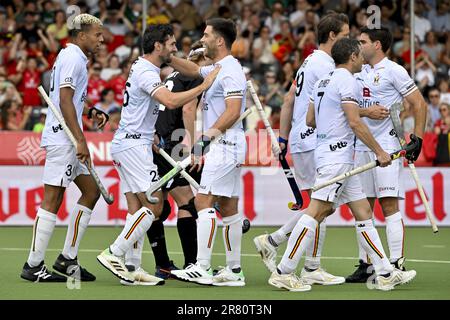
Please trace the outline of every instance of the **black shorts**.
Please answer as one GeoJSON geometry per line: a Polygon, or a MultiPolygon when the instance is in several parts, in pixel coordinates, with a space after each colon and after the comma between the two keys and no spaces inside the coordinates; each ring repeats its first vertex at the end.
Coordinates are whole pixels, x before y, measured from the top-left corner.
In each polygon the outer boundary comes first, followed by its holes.
{"type": "MultiPolygon", "coordinates": [[[[169,163],[159,154],[153,151],[153,160],[158,169],[158,173],[161,178],[169,172],[174,167],[169,163]]],[[[190,183],[180,174],[178,174],[161,189],[166,190],[164,191],[169,191],[177,187],[186,186],[190,183]]],[[[199,173],[195,170],[189,173],[190,165],[184,170],[198,183],[200,183],[201,175],[202,171],[201,169],[199,173]]],[[[172,149],[164,149],[170,156],[172,149]]]]}

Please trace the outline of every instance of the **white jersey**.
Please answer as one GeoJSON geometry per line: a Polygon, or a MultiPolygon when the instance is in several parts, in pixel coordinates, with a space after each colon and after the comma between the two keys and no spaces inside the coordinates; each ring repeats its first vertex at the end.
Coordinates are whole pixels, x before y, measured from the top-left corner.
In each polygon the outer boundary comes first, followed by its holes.
{"type": "Polygon", "coordinates": [[[148,144],[152,144],[154,139],[155,127],[159,111],[159,102],[153,98],[155,92],[164,87],[160,77],[160,69],[149,61],[140,56],[132,65],[126,84],[124,95],[124,100],[121,112],[121,119],[117,130],[114,135],[112,143],[111,152],[116,153],[138,145],[148,144]]]}
{"type": "MultiPolygon", "coordinates": [[[[233,56],[229,55],[215,63],[221,65],[221,69],[212,85],[206,90],[203,96],[203,130],[204,132],[211,128],[220,116],[222,115],[226,108],[226,104],[225,102],[227,99],[240,98],[242,99],[241,106],[241,113],[245,110],[246,102],[245,96],[246,94],[246,78],[241,65],[233,56]]],[[[243,127],[242,122],[231,129],[231,128],[227,130],[223,137],[224,140],[234,139],[232,135],[237,132],[241,132],[243,135],[243,127]]],[[[215,65],[200,67],[200,74],[205,78],[215,67],[215,65]]]]}
{"type": "Polygon", "coordinates": [[[289,138],[291,153],[307,152],[316,148],[316,135],[314,129],[306,125],[306,116],[309,104],[309,101],[314,85],[318,79],[324,76],[334,69],[335,65],[333,59],[325,52],[321,50],[314,50],[314,52],[306,58],[302,65],[297,72],[294,83],[296,87],[292,123],[292,127],[289,138]]]}
{"type": "Polygon", "coordinates": [[[316,168],[320,168],[325,165],[338,164],[353,164],[354,142],[354,133],[350,127],[344,111],[342,107],[342,103],[351,103],[358,106],[356,81],[352,74],[346,69],[342,68],[338,68],[318,80],[314,86],[313,92],[310,101],[314,103],[315,117],[317,136],[317,146],[315,150],[315,158],[316,168]]]}
{"type": "MultiPolygon", "coordinates": [[[[355,75],[358,87],[359,102],[360,108],[367,108],[373,105],[380,105],[389,109],[393,104],[402,102],[404,98],[417,89],[417,87],[404,68],[391,60],[386,57],[372,68],[370,65],[364,65],[361,72],[355,75]]],[[[390,117],[383,120],[375,120],[364,117],[363,120],[367,125],[377,141],[384,150],[393,151],[400,148],[390,117]]],[[[370,151],[370,149],[358,139],[355,148],[359,151],[370,151]]]]}
{"type": "MultiPolygon", "coordinates": [[[[62,49],[59,53],[51,72],[49,97],[58,111],[61,113],[60,104],[60,88],[69,87],[74,90],[73,101],[77,117],[78,123],[82,131],[82,115],[87,94],[88,76],[87,65],[88,59],[81,49],[77,45],[68,43],[66,48],[62,49]]],[[[59,122],[49,108],[41,140],[41,147],[53,145],[72,145],[72,144],[59,122]]]]}

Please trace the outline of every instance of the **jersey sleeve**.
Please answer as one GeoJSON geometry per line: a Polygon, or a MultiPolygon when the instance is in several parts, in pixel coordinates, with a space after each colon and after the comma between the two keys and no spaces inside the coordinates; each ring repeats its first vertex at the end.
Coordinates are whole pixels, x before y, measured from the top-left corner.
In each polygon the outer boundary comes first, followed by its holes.
{"type": "Polygon", "coordinates": [[[77,80],[82,76],[83,68],[86,68],[86,64],[81,62],[77,59],[74,58],[70,59],[64,59],[61,63],[59,78],[59,88],[68,87],[72,88],[74,90],[76,89],[76,85],[79,81],[77,80]]]}
{"type": "Polygon", "coordinates": [[[155,92],[164,87],[164,85],[161,81],[160,76],[156,72],[150,71],[144,71],[140,76],[138,85],[141,90],[148,93],[152,96],[156,93],[155,92]]]}
{"type": "Polygon", "coordinates": [[[208,74],[214,70],[214,65],[207,65],[209,66],[204,66],[200,68],[200,74],[202,78],[205,78],[208,74]]]}
{"type": "Polygon", "coordinates": [[[341,103],[348,103],[355,104],[359,107],[357,96],[357,85],[356,81],[354,77],[350,76],[351,77],[347,77],[344,79],[340,79],[342,80],[338,85],[338,91],[340,95],[341,103]]]}
{"type": "Polygon", "coordinates": [[[246,83],[237,77],[232,77],[231,75],[227,75],[221,79],[221,86],[222,84],[224,98],[225,100],[233,98],[243,98],[243,97],[245,93],[246,83]]]}
{"type": "Polygon", "coordinates": [[[397,64],[394,64],[391,70],[391,78],[393,82],[393,84],[396,90],[404,97],[408,96],[411,93],[417,89],[418,89],[414,82],[411,78],[407,72],[405,68],[397,64]]]}

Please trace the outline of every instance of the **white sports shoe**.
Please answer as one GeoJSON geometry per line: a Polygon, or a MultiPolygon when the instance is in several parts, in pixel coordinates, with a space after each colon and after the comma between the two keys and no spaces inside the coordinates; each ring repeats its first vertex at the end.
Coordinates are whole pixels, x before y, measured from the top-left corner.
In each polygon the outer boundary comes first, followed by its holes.
{"type": "Polygon", "coordinates": [[[141,267],[140,266],[137,270],[129,272],[131,276],[134,280],[132,283],[122,280],[119,282],[123,285],[127,285],[131,286],[136,285],[149,286],[160,285],[164,285],[165,283],[164,279],[151,275],[147,272],[141,267]]]}
{"type": "Polygon", "coordinates": [[[241,269],[239,273],[237,273],[233,272],[228,266],[226,267],[218,267],[220,268],[218,272],[214,277],[213,275],[213,283],[211,283],[215,286],[234,286],[232,287],[241,286],[245,286],[245,277],[241,269]]]}
{"type": "Polygon", "coordinates": [[[405,284],[411,281],[416,275],[416,270],[402,271],[394,268],[392,272],[389,277],[377,276],[375,280],[375,288],[379,290],[385,291],[389,291],[393,289],[396,285],[400,285],[405,284]]]}
{"type": "Polygon", "coordinates": [[[213,277],[211,267],[207,270],[197,264],[191,264],[184,269],[180,270],[172,270],[171,273],[173,275],[178,279],[205,285],[211,285],[213,282],[213,277]]]}
{"type": "Polygon", "coordinates": [[[269,284],[278,288],[286,289],[286,290],[294,292],[311,291],[311,286],[304,283],[302,279],[297,276],[294,272],[289,274],[279,274],[275,270],[271,275],[268,281],[269,284]]]}
{"type": "Polygon", "coordinates": [[[278,248],[274,246],[270,243],[268,239],[269,235],[265,234],[255,237],[253,240],[257,250],[260,254],[264,263],[270,272],[272,272],[276,271],[276,262],[277,250],[278,248]]]}
{"type": "Polygon", "coordinates": [[[97,256],[97,260],[107,269],[120,279],[130,283],[134,282],[134,278],[130,274],[127,269],[122,258],[118,257],[114,255],[110,252],[109,248],[106,248],[101,254],[97,256]]]}
{"type": "Polygon", "coordinates": [[[303,268],[303,269],[300,276],[303,281],[307,284],[311,285],[315,284],[328,285],[336,285],[340,284],[345,283],[345,277],[335,276],[327,272],[323,269],[319,267],[319,268],[315,270],[310,272],[303,268]]]}

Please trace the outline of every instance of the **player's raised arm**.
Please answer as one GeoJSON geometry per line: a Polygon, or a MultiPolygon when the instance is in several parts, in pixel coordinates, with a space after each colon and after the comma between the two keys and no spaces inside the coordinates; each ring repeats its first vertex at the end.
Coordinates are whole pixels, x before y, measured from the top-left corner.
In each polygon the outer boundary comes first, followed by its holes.
{"type": "Polygon", "coordinates": [[[204,80],[202,84],[188,91],[182,92],[173,93],[163,86],[156,90],[154,90],[153,97],[159,102],[166,106],[167,108],[172,109],[182,106],[190,101],[195,97],[196,97],[211,86],[220,70],[220,64],[214,68],[214,69],[204,80]]]}
{"type": "Polygon", "coordinates": [[[201,77],[200,71],[200,67],[198,65],[191,61],[173,56],[172,55],[169,65],[184,75],[196,78],[201,77]]]}

